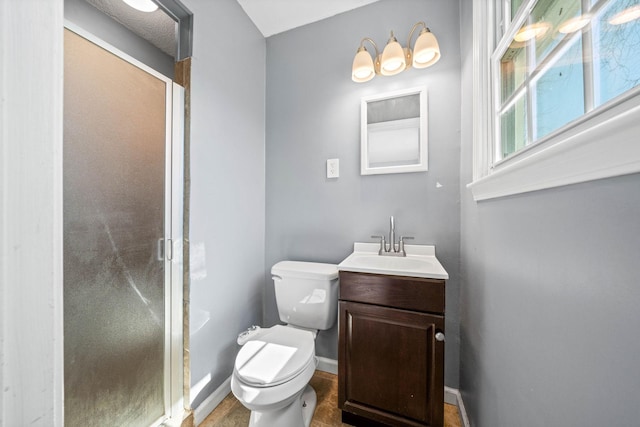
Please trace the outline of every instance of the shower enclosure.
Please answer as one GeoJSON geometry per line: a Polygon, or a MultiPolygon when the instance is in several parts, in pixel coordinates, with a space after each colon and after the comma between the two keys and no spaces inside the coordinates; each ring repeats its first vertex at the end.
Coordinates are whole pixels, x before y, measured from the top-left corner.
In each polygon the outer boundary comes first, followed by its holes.
{"type": "Polygon", "coordinates": [[[161,423],[182,410],[182,286],[181,282],[182,166],[181,110],[183,92],[167,78],[77,29],[65,29],[64,62],[64,362],[65,426],[148,426],[161,423]]]}

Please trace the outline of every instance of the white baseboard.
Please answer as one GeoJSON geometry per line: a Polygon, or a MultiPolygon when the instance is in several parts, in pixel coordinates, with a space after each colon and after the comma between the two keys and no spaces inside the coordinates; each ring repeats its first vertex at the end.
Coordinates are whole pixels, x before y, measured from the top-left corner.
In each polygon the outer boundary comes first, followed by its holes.
{"type": "Polygon", "coordinates": [[[194,410],[194,424],[197,426],[203,422],[209,414],[211,414],[213,411],[231,391],[230,383],[231,381],[231,377],[229,377],[210,395],[196,408],[194,410]]]}
{"type": "Polygon", "coordinates": [[[318,363],[317,370],[323,371],[329,373],[336,375],[338,374],[338,365],[337,360],[327,358],[323,357],[317,357],[318,363]]]}
{"type": "Polygon", "coordinates": [[[461,421],[463,427],[470,427],[470,423],[466,412],[460,391],[457,389],[445,386],[445,403],[457,405],[461,421]]]}
{"type": "Polygon", "coordinates": [[[450,388],[445,386],[444,400],[445,404],[458,405],[457,398],[457,397],[454,391],[455,389],[450,388]]]}

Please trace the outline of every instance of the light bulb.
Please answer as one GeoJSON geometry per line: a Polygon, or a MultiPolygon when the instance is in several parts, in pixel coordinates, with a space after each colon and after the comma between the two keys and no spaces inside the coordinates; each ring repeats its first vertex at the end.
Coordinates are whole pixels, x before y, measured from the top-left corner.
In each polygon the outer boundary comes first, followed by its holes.
{"type": "Polygon", "coordinates": [[[387,60],[384,64],[384,70],[390,72],[397,70],[402,66],[402,61],[396,60],[387,60]]]}
{"type": "Polygon", "coordinates": [[[436,56],[436,52],[434,51],[424,51],[419,54],[415,56],[415,61],[418,63],[426,63],[430,61],[436,56]]]}

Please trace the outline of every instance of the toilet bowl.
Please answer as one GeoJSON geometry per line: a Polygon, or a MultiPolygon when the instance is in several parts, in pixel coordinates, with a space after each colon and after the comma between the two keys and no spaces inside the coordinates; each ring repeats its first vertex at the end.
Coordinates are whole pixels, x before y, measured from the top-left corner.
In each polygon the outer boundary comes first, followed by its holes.
{"type": "Polygon", "coordinates": [[[288,326],[277,325],[271,328],[262,329],[244,344],[237,356],[231,381],[232,392],[243,405],[252,411],[249,426],[261,426],[295,427],[309,426],[317,400],[315,392],[308,384],[315,371],[317,364],[315,353],[314,333],[288,326]]]}
{"type": "Polygon", "coordinates": [[[337,266],[332,264],[289,261],[283,261],[274,265],[271,269],[279,317],[287,325],[278,325],[268,328],[252,327],[239,335],[238,342],[242,347],[237,355],[231,380],[231,388],[234,395],[251,413],[249,425],[253,427],[309,427],[317,401],[316,393],[309,384],[318,363],[315,354],[315,339],[317,331],[331,328],[337,319],[337,298],[338,276],[337,266]]]}

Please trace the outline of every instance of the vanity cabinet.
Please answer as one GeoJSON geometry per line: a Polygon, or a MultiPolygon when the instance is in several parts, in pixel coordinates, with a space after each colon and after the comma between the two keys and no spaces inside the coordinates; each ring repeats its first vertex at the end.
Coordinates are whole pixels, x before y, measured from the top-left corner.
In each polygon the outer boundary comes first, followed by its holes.
{"type": "Polygon", "coordinates": [[[444,332],[445,280],[340,271],[338,374],[339,378],[338,403],[341,410],[343,422],[358,426],[384,425],[399,426],[443,426],[444,406],[444,342],[436,339],[436,334],[444,332]]]}

